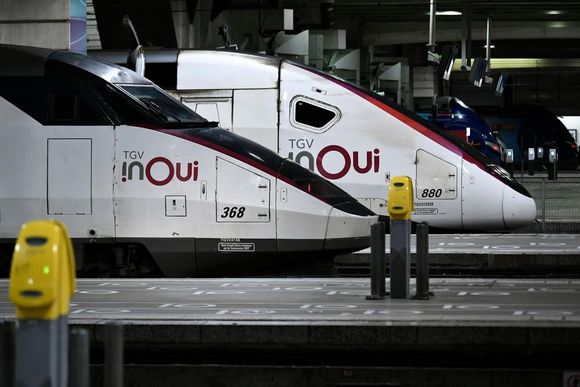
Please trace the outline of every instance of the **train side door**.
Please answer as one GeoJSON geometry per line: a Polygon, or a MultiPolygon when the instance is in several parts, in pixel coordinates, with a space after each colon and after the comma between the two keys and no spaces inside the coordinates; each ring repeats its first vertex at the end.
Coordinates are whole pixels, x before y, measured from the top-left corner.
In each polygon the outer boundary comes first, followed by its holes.
{"type": "Polygon", "coordinates": [[[47,138],[47,198],[48,214],[52,216],[57,215],[92,215],[92,164],[93,160],[92,153],[92,138],[47,138]]]}
{"type": "Polygon", "coordinates": [[[106,238],[115,237],[114,220],[114,207],[112,197],[114,148],[114,129],[92,91],[93,84],[78,80],[71,76],[67,81],[47,80],[44,98],[44,127],[37,133],[47,137],[43,147],[46,151],[46,215],[64,222],[73,238],[106,238]]]}
{"type": "Polygon", "coordinates": [[[254,240],[247,240],[244,245],[229,244],[222,244],[219,248],[226,252],[239,250],[245,252],[275,251],[276,220],[273,212],[275,207],[270,204],[274,201],[272,191],[276,188],[272,178],[245,168],[223,158],[217,157],[216,205],[215,216],[216,223],[223,225],[226,233],[221,236],[228,239],[230,230],[232,235],[246,235],[254,240]]]}
{"type": "Polygon", "coordinates": [[[460,198],[458,186],[459,178],[457,167],[453,164],[446,161],[420,148],[416,154],[416,171],[415,194],[413,217],[414,221],[424,221],[429,223],[432,219],[437,218],[437,224],[456,224],[460,221],[459,217],[460,209],[460,198]]]}

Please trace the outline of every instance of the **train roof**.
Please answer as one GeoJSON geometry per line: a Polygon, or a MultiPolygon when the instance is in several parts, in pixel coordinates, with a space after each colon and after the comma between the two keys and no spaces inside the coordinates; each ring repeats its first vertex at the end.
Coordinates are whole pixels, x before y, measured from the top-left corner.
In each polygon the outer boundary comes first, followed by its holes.
{"type": "MultiPolygon", "coordinates": [[[[254,53],[215,49],[151,49],[145,48],[146,68],[146,76],[163,88],[184,90],[191,89],[228,89],[235,88],[239,89],[270,88],[276,88],[278,84],[278,73],[280,64],[284,58],[254,53]],[[190,74],[193,68],[196,74],[193,78],[190,74]],[[206,74],[209,76],[200,76],[199,73],[206,74]],[[212,76],[219,73],[219,77],[212,76]]],[[[97,50],[88,52],[90,56],[110,62],[123,65],[126,61],[127,53],[121,50],[97,50]]]]}
{"type": "Polygon", "coordinates": [[[87,72],[112,83],[137,84],[145,84],[150,85],[152,82],[132,71],[126,68],[112,64],[78,53],[65,50],[50,49],[24,46],[0,44],[0,57],[3,58],[0,62],[0,77],[33,76],[43,76],[50,75],[50,71],[47,66],[48,63],[53,62],[65,64],[87,72]]]}
{"type": "Polygon", "coordinates": [[[282,58],[234,51],[218,50],[185,50],[179,52],[179,57],[177,65],[177,90],[198,89],[229,89],[234,88],[238,89],[269,88],[277,88],[279,80],[279,68],[282,58]],[[208,77],[191,76],[192,71],[208,73],[208,77]],[[213,60],[207,60],[212,57],[216,58],[213,60]]]}
{"type": "Polygon", "coordinates": [[[0,76],[43,76],[45,73],[45,65],[48,57],[56,50],[40,48],[0,44],[0,57],[3,58],[0,62],[0,76]]]}

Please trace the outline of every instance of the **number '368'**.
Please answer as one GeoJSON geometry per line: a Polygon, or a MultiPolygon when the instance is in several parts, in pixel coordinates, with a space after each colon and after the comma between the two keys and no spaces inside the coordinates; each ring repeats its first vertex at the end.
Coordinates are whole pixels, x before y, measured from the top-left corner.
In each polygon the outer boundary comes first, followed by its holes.
{"type": "Polygon", "coordinates": [[[245,207],[224,207],[223,209],[223,213],[221,214],[221,218],[243,218],[245,211],[245,207]]]}

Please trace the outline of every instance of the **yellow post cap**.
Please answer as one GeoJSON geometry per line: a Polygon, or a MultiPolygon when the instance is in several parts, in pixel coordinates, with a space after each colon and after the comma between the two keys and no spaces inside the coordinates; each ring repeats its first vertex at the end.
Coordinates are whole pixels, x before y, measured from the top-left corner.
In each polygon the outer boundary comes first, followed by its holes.
{"type": "Polygon", "coordinates": [[[391,179],[388,192],[388,206],[387,206],[390,217],[393,220],[405,220],[410,219],[413,209],[413,194],[412,179],[407,176],[396,176],[391,179]]]}
{"type": "Polygon", "coordinates": [[[75,290],[75,260],[71,242],[65,225],[59,221],[51,220],[35,220],[22,225],[14,250],[10,275],[10,288],[9,292],[10,300],[15,304],[17,318],[24,319],[55,319],[61,316],[68,314],[70,301],[75,290]]]}

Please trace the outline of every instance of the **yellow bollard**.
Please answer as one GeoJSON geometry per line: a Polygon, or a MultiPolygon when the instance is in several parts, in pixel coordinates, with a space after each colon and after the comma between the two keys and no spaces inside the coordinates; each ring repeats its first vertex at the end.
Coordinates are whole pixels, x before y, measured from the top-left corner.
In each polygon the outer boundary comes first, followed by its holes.
{"type": "Polygon", "coordinates": [[[391,298],[409,298],[410,268],[410,252],[411,216],[413,209],[413,187],[411,178],[407,176],[396,176],[391,179],[388,194],[388,210],[390,217],[390,236],[391,240],[390,255],[390,292],[391,298]]]}
{"type": "Polygon", "coordinates": [[[53,220],[39,220],[29,222],[23,225],[16,243],[11,267],[9,297],[16,307],[17,326],[16,335],[16,386],[37,386],[49,381],[51,386],[67,386],[68,362],[68,316],[70,301],[74,293],[76,277],[74,251],[64,223],[53,220]]]}
{"type": "Polygon", "coordinates": [[[388,194],[388,210],[391,220],[410,220],[413,209],[413,187],[411,178],[407,176],[396,176],[391,179],[388,194]]]}

